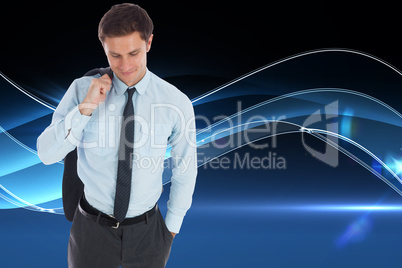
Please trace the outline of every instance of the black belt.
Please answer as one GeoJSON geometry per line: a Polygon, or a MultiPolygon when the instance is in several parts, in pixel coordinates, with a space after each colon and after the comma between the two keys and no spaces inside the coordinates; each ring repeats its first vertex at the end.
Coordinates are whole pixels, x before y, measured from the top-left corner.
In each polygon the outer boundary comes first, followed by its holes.
{"type": "Polygon", "coordinates": [[[85,217],[91,220],[103,225],[109,226],[116,229],[120,226],[136,224],[145,221],[147,221],[149,217],[153,216],[158,209],[157,204],[150,210],[141,215],[131,218],[127,218],[120,222],[119,222],[111,216],[101,212],[93,207],[86,201],[84,195],[79,202],[78,208],[81,214],[85,217]]]}

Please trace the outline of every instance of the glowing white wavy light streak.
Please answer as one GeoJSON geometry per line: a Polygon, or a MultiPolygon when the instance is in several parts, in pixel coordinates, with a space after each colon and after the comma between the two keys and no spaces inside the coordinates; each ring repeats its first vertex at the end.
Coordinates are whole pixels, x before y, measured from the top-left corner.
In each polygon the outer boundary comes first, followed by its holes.
{"type": "Polygon", "coordinates": [[[197,97],[192,100],[192,103],[194,103],[225,88],[250,76],[284,62],[297,58],[313,54],[321,53],[326,52],[342,52],[356,54],[364,56],[370,58],[383,64],[396,72],[400,75],[402,75],[401,71],[400,71],[395,67],[379,58],[370,54],[360,51],[351,49],[339,48],[328,48],[326,49],[318,49],[299,53],[279,60],[261,67],[248,73],[233,80],[227,83],[197,97]]]}
{"type": "Polygon", "coordinates": [[[334,211],[344,212],[351,211],[402,211],[402,206],[398,205],[344,205],[312,205],[310,206],[309,206],[292,207],[292,209],[298,210],[313,211],[318,211],[322,212],[327,211],[329,212],[334,211]]]}
{"type": "Polygon", "coordinates": [[[17,206],[22,207],[20,203],[24,204],[23,208],[31,209],[37,211],[43,212],[56,213],[56,209],[48,209],[40,207],[36,205],[30,203],[14,194],[10,191],[0,184],[0,188],[9,195],[15,199],[13,200],[11,199],[4,196],[5,195],[0,194],[1,197],[4,198],[11,203],[17,206]],[[16,202],[15,200],[19,201],[21,203],[16,202]]]}
{"type": "MultiPolygon", "coordinates": [[[[259,68],[235,79],[219,87],[197,97],[192,100],[193,104],[200,100],[205,98],[231,85],[257,73],[284,62],[300,57],[318,53],[329,52],[342,52],[358,54],[375,60],[385,65],[401,75],[401,72],[390,64],[374,56],[364,52],[348,49],[331,48],[327,49],[321,49],[305,52],[290,56],[259,68]]],[[[345,92],[351,94],[355,94],[369,99],[378,103],[402,118],[401,114],[390,106],[371,96],[356,91],[341,89],[310,89],[296,92],[290,93],[262,102],[230,116],[223,120],[217,122],[197,132],[199,134],[217,126],[228,120],[237,116],[241,113],[245,113],[266,104],[286,98],[298,95],[316,92],[329,91],[345,92]]],[[[55,110],[54,106],[42,100],[24,89],[0,72],[0,76],[1,76],[12,85],[27,96],[51,110],[55,110]]],[[[395,177],[402,183],[398,176],[384,163],[367,149],[355,142],[338,134],[332,133],[334,135],[353,144],[372,156],[382,165],[395,177]]],[[[3,190],[21,202],[31,207],[36,208],[41,211],[48,210],[33,205],[14,195],[4,187],[0,185],[3,190]]],[[[32,153],[37,153],[19,141],[0,127],[3,132],[19,145],[32,153]]],[[[309,133],[321,133],[326,131],[314,129],[306,129],[300,126],[300,131],[306,131],[309,133]]],[[[394,189],[396,188],[390,184],[386,180],[384,181],[394,189]]],[[[402,191],[398,190],[398,193],[402,195],[402,191]]],[[[261,139],[268,137],[268,136],[260,138],[261,139]]],[[[226,154],[232,150],[225,152],[226,154]]],[[[328,142],[328,139],[323,141],[328,142]]]]}
{"type": "Polygon", "coordinates": [[[21,92],[26,95],[30,98],[44,106],[54,111],[57,108],[43,100],[26,90],[10,79],[0,71],[0,76],[2,77],[13,86],[21,92]]]}

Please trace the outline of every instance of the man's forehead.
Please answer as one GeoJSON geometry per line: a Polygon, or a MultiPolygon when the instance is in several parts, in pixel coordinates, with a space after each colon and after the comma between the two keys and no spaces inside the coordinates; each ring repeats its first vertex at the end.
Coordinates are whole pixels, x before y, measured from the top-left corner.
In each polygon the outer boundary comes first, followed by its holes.
{"type": "Polygon", "coordinates": [[[140,50],[146,43],[141,37],[139,33],[140,32],[133,32],[132,34],[123,36],[111,37],[106,37],[104,41],[104,45],[107,50],[111,52],[119,53],[130,53],[136,50],[140,50]]]}

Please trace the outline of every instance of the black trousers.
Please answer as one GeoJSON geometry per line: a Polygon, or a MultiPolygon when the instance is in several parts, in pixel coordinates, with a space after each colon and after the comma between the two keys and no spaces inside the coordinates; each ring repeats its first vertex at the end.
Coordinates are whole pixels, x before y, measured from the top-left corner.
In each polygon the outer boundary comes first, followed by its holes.
{"type": "Polygon", "coordinates": [[[77,209],[70,232],[70,236],[68,248],[68,268],[117,268],[121,266],[123,268],[161,268],[165,267],[170,254],[173,237],[167,228],[163,218],[159,210],[145,221],[131,225],[121,226],[117,229],[102,225],[84,217],[77,209]]]}

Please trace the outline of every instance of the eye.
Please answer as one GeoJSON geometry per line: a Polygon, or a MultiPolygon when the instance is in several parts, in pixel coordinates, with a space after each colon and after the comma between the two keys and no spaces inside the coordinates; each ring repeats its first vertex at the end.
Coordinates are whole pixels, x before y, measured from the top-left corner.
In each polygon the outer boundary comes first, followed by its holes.
{"type": "Polygon", "coordinates": [[[110,55],[114,58],[119,58],[120,56],[121,55],[116,55],[112,54],[110,55]]]}
{"type": "Polygon", "coordinates": [[[135,56],[138,55],[138,52],[134,53],[130,53],[131,56],[135,56]]]}

